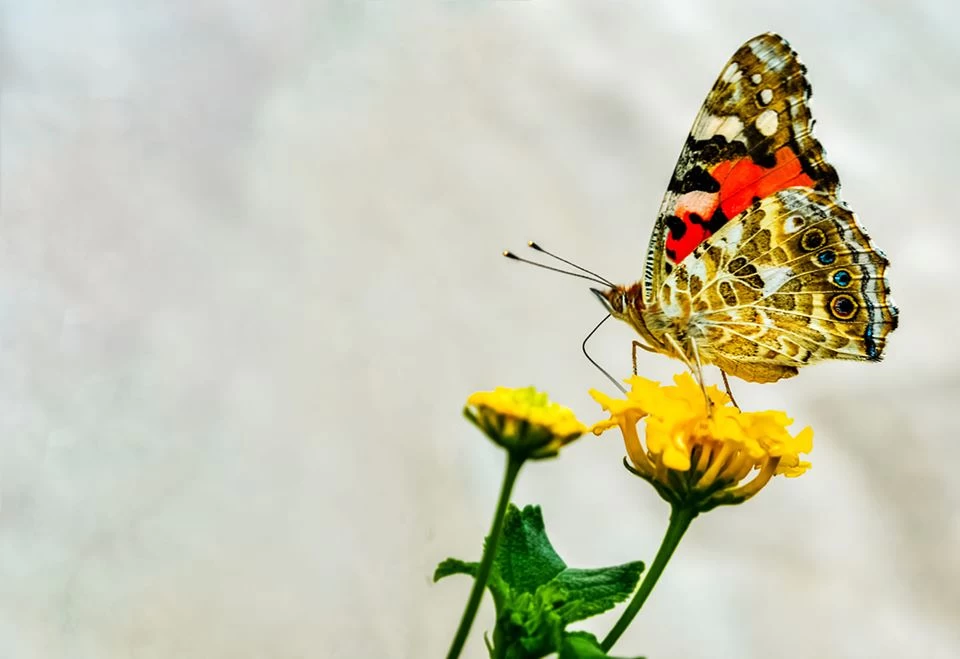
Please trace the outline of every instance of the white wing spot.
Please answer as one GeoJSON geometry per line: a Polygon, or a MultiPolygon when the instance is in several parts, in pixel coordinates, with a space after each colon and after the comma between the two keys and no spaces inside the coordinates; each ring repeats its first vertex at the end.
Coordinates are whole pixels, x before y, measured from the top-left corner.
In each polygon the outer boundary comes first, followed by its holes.
{"type": "Polygon", "coordinates": [[[764,297],[774,294],[793,276],[793,272],[791,268],[787,267],[770,267],[762,269],[761,274],[764,281],[763,294],[764,297]]]}
{"type": "Polygon", "coordinates": [[[751,81],[755,84],[760,84],[762,80],[762,78],[761,74],[757,73],[756,73],[751,76],[751,81]]]}
{"type": "Polygon", "coordinates": [[[745,138],[742,133],[744,127],[740,118],[734,115],[725,116],[707,115],[694,127],[693,136],[696,140],[708,140],[717,135],[721,135],[731,142],[737,140],[745,143],[745,138]]]}
{"type": "Polygon", "coordinates": [[[742,77],[742,72],[740,69],[739,64],[735,62],[731,62],[725,70],[721,77],[724,82],[731,83],[737,83],[742,77]]]}
{"type": "Polygon", "coordinates": [[[777,131],[778,123],[778,119],[777,112],[773,110],[766,110],[758,116],[755,123],[758,131],[765,136],[771,136],[777,131]]]}
{"type": "Polygon", "coordinates": [[[784,229],[786,233],[794,233],[799,230],[805,225],[805,221],[803,217],[797,215],[788,217],[784,224],[784,229]]]}
{"type": "Polygon", "coordinates": [[[773,91],[770,89],[765,89],[760,92],[760,99],[763,105],[767,105],[772,101],[773,97],[773,91]]]}
{"type": "Polygon", "coordinates": [[[732,258],[740,247],[740,241],[743,240],[743,222],[727,222],[714,237],[718,239],[715,244],[720,245],[725,255],[732,258]]]}
{"type": "Polygon", "coordinates": [[[691,277],[696,275],[702,281],[708,281],[706,266],[703,260],[698,258],[689,259],[685,259],[685,261],[688,273],[691,277]]]}

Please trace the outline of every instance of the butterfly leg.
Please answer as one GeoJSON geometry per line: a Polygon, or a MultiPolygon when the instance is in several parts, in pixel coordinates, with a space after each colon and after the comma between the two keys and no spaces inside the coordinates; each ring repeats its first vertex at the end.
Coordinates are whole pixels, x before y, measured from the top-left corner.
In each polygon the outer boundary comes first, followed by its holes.
{"type": "Polygon", "coordinates": [[[695,361],[691,362],[689,358],[677,340],[671,334],[665,334],[663,338],[669,343],[676,353],[677,357],[681,360],[694,375],[702,391],[707,409],[712,409],[712,403],[707,393],[703,375],[702,365],[696,343],[693,339],[689,339],[689,343],[695,361]]]}
{"type": "Polygon", "coordinates": [[[693,353],[693,363],[689,358],[675,338],[669,334],[664,334],[664,338],[676,352],[681,361],[689,368],[700,387],[700,389],[703,393],[703,400],[708,410],[713,410],[713,402],[707,394],[707,386],[703,379],[703,365],[700,361],[700,352],[697,348],[697,342],[690,338],[690,352],[693,353]]]}
{"type": "Polygon", "coordinates": [[[637,358],[637,348],[641,348],[646,351],[656,353],[657,351],[645,344],[639,341],[633,339],[632,346],[632,358],[633,374],[634,376],[638,375],[637,358]]]}
{"type": "Polygon", "coordinates": [[[681,346],[673,336],[669,334],[665,334],[663,338],[671,347],[675,352],[676,357],[682,361],[692,372],[696,373],[696,368],[691,362],[681,346]]]}
{"type": "Polygon", "coordinates": [[[677,357],[689,368],[700,387],[700,391],[703,392],[703,401],[708,410],[713,410],[713,402],[707,394],[707,385],[703,378],[703,364],[700,360],[700,352],[697,348],[697,342],[689,337],[690,353],[694,355],[692,363],[677,340],[669,334],[664,334],[663,338],[667,341],[677,354],[677,357]]]}
{"type": "Polygon", "coordinates": [[[689,343],[691,347],[694,358],[695,369],[694,372],[696,378],[700,386],[707,409],[712,412],[712,402],[707,394],[706,387],[703,375],[703,369],[696,343],[691,337],[689,343]]]}
{"type": "Polygon", "coordinates": [[[721,369],[720,370],[725,388],[727,394],[734,406],[740,411],[740,408],[733,395],[728,379],[726,372],[721,369]]]}

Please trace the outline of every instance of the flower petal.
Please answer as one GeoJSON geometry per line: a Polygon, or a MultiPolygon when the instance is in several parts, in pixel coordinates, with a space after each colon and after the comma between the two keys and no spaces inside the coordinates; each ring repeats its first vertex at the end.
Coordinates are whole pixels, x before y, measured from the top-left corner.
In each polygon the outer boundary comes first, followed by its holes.
{"type": "Polygon", "coordinates": [[[665,386],[637,375],[627,381],[631,388],[624,398],[614,398],[593,390],[589,393],[610,415],[610,419],[594,425],[593,430],[598,434],[615,426],[620,427],[629,458],[637,473],[653,483],[661,495],[673,502],[697,497],[705,509],[724,503],[737,503],[756,494],[773,475],[798,476],[809,468],[809,463],[800,460],[799,455],[811,451],[813,431],[806,427],[794,436],[787,428],[794,422],[784,411],[744,412],[732,405],[730,398],[715,386],[707,387],[708,405],[700,387],[689,372],[674,376],[674,384],[665,386]],[[640,442],[636,427],[640,419],[645,419],[644,443],[640,442]]]}

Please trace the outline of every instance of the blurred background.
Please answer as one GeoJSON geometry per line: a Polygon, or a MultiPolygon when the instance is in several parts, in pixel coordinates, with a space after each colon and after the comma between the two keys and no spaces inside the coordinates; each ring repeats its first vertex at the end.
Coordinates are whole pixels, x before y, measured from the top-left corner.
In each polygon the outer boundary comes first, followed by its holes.
{"type": "MultiPolygon", "coordinates": [[[[0,654],[4,659],[443,657],[469,590],[467,578],[430,583],[434,565],[446,556],[476,558],[494,506],[503,456],[459,416],[465,396],[477,389],[535,384],[591,422],[602,417],[587,388],[613,389],[580,353],[580,341],[603,313],[583,282],[510,263],[499,255],[532,239],[618,282],[638,279],[654,215],[691,121],[726,60],[742,42],[762,31],[782,32],[809,67],[817,132],[842,178],[844,195],[888,257],[901,319],[883,364],[825,363],[777,385],[733,384],[745,409],[781,408],[816,431],[812,471],[796,481],[776,479],[755,501],[698,518],[618,653],[663,658],[960,657],[960,491],[953,406],[960,388],[957,291],[956,153],[960,152],[960,5],[950,2],[571,2],[470,0],[418,3],[360,0],[272,3],[238,0],[166,2],[8,0],[3,8],[0,269],[0,654]]],[[[622,469],[623,444],[613,435],[582,440],[557,459],[526,468],[514,497],[518,503],[541,503],[554,544],[571,565],[589,567],[653,558],[669,511],[649,487],[622,469]]],[[[630,374],[630,328],[608,324],[591,343],[594,356],[620,377],[630,374]]],[[[664,357],[642,354],[641,374],[666,380],[682,366],[664,357]]],[[[485,604],[464,656],[480,658],[493,607],[485,604]]],[[[617,615],[608,613],[584,626],[602,635],[617,615]]]]}

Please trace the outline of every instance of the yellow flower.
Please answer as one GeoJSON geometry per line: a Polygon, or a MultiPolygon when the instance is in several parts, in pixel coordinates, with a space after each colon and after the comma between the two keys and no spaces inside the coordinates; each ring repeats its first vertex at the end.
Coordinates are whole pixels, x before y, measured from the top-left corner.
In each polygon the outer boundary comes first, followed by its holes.
{"type": "Polygon", "coordinates": [[[805,472],[811,464],[800,460],[799,454],[811,452],[813,433],[809,426],[793,436],[786,428],[794,422],[782,411],[742,412],[732,405],[728,397],[713,386],[706,388],[713,410],[708,410],[701,389],[688,372],[674,377],[675,386],[664,386],[639,376],[628,380],[631,390],[625,399],[616,399],[594,390],[590,393],[610,415],[610,419],[596,424],[592,430],[598,435],[611,427],[619,427],[624,439],[631,470],[652,484],[666,501],[674,505],[689,506],[705,511],[719,505],[739,503],[753,496],[776,474],[794,478],[805,472]],[[642,419],[646,419],[645,442],[641,442],[636,425],[642,419]],[[754,472],[753,480],[746,480],[754,472]]]}
{"type": "Polygon", "coordinates": [[[464,414],[494,442],[520,457],[537,459],[555,456],[563,446],[573,441],[589,430],[578,420],[570,409],[549,400],[548,395],[531,387],[517,389],[498,386],[494,391],[473,393],[467,400],[464,414]]]}

